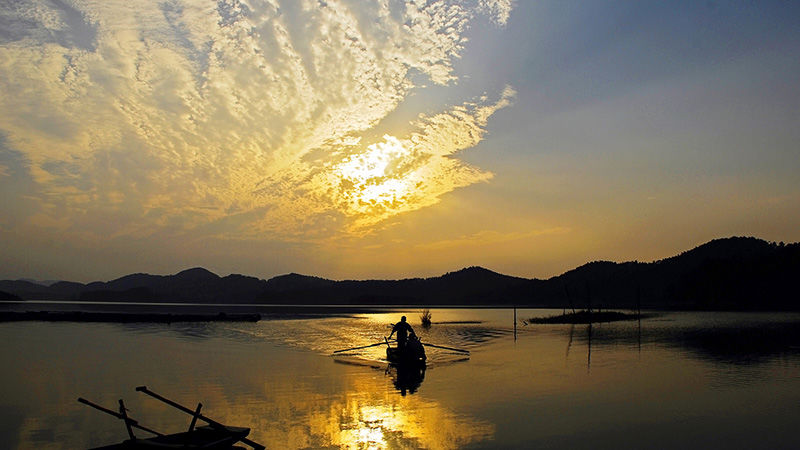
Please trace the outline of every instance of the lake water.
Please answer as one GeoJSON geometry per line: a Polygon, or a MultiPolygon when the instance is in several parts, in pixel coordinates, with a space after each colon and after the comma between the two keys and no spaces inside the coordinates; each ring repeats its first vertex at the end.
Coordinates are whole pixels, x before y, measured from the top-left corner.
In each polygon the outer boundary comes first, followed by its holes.
{"type": "MultiPolygon", "coordinates": [[[[21,322],[0,324],[0,440],[2,448],[75,449],[120,442],[127,436],[121,421],[76,402],[79,396],[115,410],[119,398],[123,398],[131,416],[150,428],[174,433],[188,426],[188,416],[134,390],[139,384],[190,407],[202,401],[204,413],[220,422],[252,428],[250,438],[271,448],[737,448],[800,449],[800,314],[704,313],[660,313],[642,320],[594,325],[518,325],[515,335],[512,310],[435,309],[430,329],[419,326],[419,311],[265,320],[255,323],[117,324],[21,322]],[[386,364],[384,347],[372,347],[333,358],[332,351],[380,341],[404,312],[424,342],[470,350],[469,359],[455,352],[429,347],[425,373],[400,373],[386,364]]],[[[519,320],[562,311],[516,310],[519,320]]]]}

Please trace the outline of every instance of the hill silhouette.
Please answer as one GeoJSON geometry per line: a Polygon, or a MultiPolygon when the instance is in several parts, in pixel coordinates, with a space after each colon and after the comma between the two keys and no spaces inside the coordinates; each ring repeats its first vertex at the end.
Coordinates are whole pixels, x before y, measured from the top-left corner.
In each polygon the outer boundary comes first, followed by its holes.
{"type": "Polygon", "coordinates": [[[469,267],[437,277],[394,280],[333,280],[293,273],[264,280],[236,274],[221,277],[203,268],[188,269],[173,275],[132,274],[110,281],[84,284],[64,281],[47,286],[20,280],[0,280],[0,289],[8,299],[49,300],[284,304],[326,305],[410,305],[519,306],[569,308],[602,308],[631,309],[636,308],[730,310],[800,310],[797,275],[800,271],[800,244],[773,243],[750,237],[734,237],[714,240],[670,258],[647,263],[594,261],[546,280],[521,278],[505,275],[480,267],[469,267]]]}
{"type": "Polygon", "coordinates": [[[0,300],[3,301],[18,301],[22,300],[18,296],[8,293],[9,292],[0,291],[0,300]]]}
{"type": "Polygon", "coordinates": [[[625,263],[595,262],[587,264],[548,280],[537,293],[542,301],[556,297],[560,293],[565,302],[582,308],[591,305],[596,307],[633,308],[640,304],[643,308],[726,310],[772,310],[799,309],[797,274],[800,267],[800,244],[777,244],[750,237],[735,237],[714,240],[679,255],[650,263],[630,262],[625,263]]]}

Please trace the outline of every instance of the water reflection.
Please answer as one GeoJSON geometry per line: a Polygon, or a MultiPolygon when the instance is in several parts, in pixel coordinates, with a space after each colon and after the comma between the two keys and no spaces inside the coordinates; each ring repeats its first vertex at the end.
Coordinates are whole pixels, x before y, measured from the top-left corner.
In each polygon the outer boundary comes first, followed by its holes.
{"type": "Polygon", "coordinates": [[[426,448],[439,449],[458,448],[490,438],[494,433],[494,426],[488,423],[456,416],[441,408],[437,403],[416,397],[394,397],[388,398],[369,396],[342,402],[334,405],[336,409],[333,415],[324,414],[310,417],[310,427],[314,436],[319,429],[326,444],[346,448],[426,448]]]}
{"type": "Polygon", "coordinates": [[[425,377],[426,367],[425,365],[419,366],[415,365],[405,366],[390,365],[387,369],[386,373],[392,377],[393,383],[396,389],[404,396],[408,393],[414,394],[421,385],[425,377]]]}
{"type": "MultiPolygon", "coordinates": [[[[289,389],[297,395],[277,399],[267,396],[265,404],[279,403],[263,413],[273,419],[269,425],[260,429],[259,438],[269,448],[315,448],[328,447],[357,448],[457,448],[490,438],[494,432],[494,426],[490,423],[452,412],[436,401],[415,395],[403,396],[387,390],[387,381],[397,382],[397,378],[373,377],[376,372],[362,367],[354,367],[347,372],[347,389],[320,397],[320,392],[298,390],[294,387],[289,389]]],[[[276,390],[285,391],[288,387],[276,386],[276,390]]],[[[422,382],[417,380],[410,383],[422,382]]]]}
{"type": "MultiPolygon", "coordinates": [[[[329,429],[328,441],[330,445],[346,448],[432,448],[436,449],[457,448],[489,438],[494,433],[494,428],[491,424],[474,421],[464,421],[440,409],[436,403],[424,401],[415,396],[411,402],[399,397],[400,401],[390,401],[388,405],[385,399],[377,399],[353,401],[343,404],[337,418],[339,422],[329,429]]],[[[322,417],[323,422],[328,422],[328,418],[322,417]]]]}
{"type": "Polygon", "coordinates": [[[719,328],[688,330],[684,333],[677,336],[673,333],[667,333],[666,340],[674,344],[689,350],[699,357],[721,363],[750,365],[768,363],[780,357],[790,355],[800,355],[800,323],[765,326],[759,326],[739,328],[723,327],[719,328]]]}
{"type": "Polygon", "coordinates": [[[611,323],[580,325],[564,325],[556,327],[567,336],[566,355],[568,359],[576,335],[585,344],[587,355],[587,367],[591,367],[593,346],[598,347],[623,345],[641,352],[643,346],[666,346],[679,349],[689,356],[722,364],[752,365],[769,363],[780,357],[800,355],[800,322],[784,322],[737,324],[716,323],[703,326],[685,325],[676,326],[673,322],[660,323],[657,319],[653,322],[645,320],[644,328],[641,322],[611,323]]]}
{"type": "Polygon", "coordinates": [[[426,365],[421,365],[401,366],[377,361],[373,361],[347,356],[349,357],[337,358],[334,361],[335,363],[368,368],[382,371],[385,375],[391,379],[396,390],[404,397],[407,393],[414,394],[418,390],[424,380],[427,367],[426,365]]]}
{"type": "Polygon", "coordinates": [[[426,372],[400,373],[385,362],[385,347],[371,347],[338,359],[330,356],[333,350],[371,344],[387,333],[399,313],[233,324],[179,325],[140,325],[17,323],[0,325],[0,360],[6,365],[0,373],[0,440],[5,448],[83,448],[118,442],[126,437],[123,425],[74,401],[82,395],[104,405],[114,404],[120,397],[145,425],[166,431],[186,429],[187,417],[133,392],[132,386],[147,385],[184,405],[202,401],[209,416],[221,422],[252,427],[251,438],[272,448],[424,448],[494,447],[517,448],[635,448],[649,445],[638,437],[649,436],[663,448],[699,448],[717,446],[732,448],[800,448],[795,422],[800,410],[800,333],[798,316],[709,315],[671,313],[637,322],[584,325],[521,326],[515,343],[511,311],[434,311],[434,325],[418,331],[423,341],[472,350],[470,360],[440,349],[431,349],[426,372]]]}
{"type": "Polygon", "coordinates": [[[385,361],[365,359],[355,354],[335,355],[334,362],[338,364],[363,367],[382,372],[386,376],[390,378],[397,392],[402,396],[416,393],[425,379],[426,372],[431,368],[442,367],[456,363],[469,361],[468,357],[454,355],[448,358],[438,358],[436,362],[422,365],[397,365],[385,361]]]}
{"type": "Polygon", "coordinates": [[[471,327],[461,327],[456,332],[459,338],[468,345],[471,344],[480,344],[488,342],[492,340],[505,337],[513,333],[508,330],[477,326],[473,326],[471,327]]]}
{"type": "MultiPolygon", "coordinates": [[[[353,322],[328,324],[328,329],[317,320],[277,323],[131,327],[127,325],[23,323],[2,325],[0,335],[9,345],[0,348],[2,362],[16,362],[0,375],[0,440],[5,448],[85,448],[120,442],[127,437],[120,421],[96,412],[74,401],[81,395],[108,406],[121,397],[144,425],[168,432],[186,430],[187,416],[143,398],[130,387],[145,384],[179,402],[188,405],[201,400],[208,415],[221,422],[252,427],[251,438],[271,448],[320,448],[324,447],[367,448],[403,447],[455,448],[492,438],[495,425],[450,408],[435,399],[419,393],[428,372],[398,372],[377,360],[378,369],[340,364],[313,348],[331,348],[342,327],[358,328],[353,322]],[[321,344],[308,337],[317,334],[325,336],[321,344]]],[[[431,353],[435,365],[447,361],[446,354],[431,353]]]]}

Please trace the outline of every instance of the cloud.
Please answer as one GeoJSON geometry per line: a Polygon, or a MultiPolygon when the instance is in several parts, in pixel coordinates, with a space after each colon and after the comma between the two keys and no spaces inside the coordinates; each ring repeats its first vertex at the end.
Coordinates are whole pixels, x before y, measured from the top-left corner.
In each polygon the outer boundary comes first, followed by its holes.
{"type": "Polygon", "coordinates": [[[452,67],[466,43],[464,32],[481,13],[498,24],[507,22],[511,2],[393,2],[222,0],[215,2],[170,0],[156,4],[113,0],[69,2],[34,0],[25,9],[12,2],[0,4],[0,79],[2,83],[0,130],[7,137],[6,145],[24,155],[41,194],[43,224],[83,233],[140,235],[166,229],[178,231],[202,227],[222,233],[267,232],[288,238],[314,230],[361,231],[397,214],[435,204],[448,191],[491,178],[491,174],[458,161],[456,152],[475,146],[484,135],[487,118],[514,96],[509,87],[494,104],[483,98],[432,116],[419,116],[412,135],[364,144],[360,142],[416,88],[413,79],[420,74],[442,87],[457,80],[452,67]],[[382,177],[362,175],[374,158],[388,161],[382,177]],[[95,226],[101,216],[106,227],[95,226]]]}
{"type": "Polygon", "coordinates": [[[336,153],[327,157],[321,164],[294,167],[282,173],[258,194],[269,198],[268,203],[276,205],[264,218],[260,226],[254,229],[255,233],[275,232],[280,223],[293,223],[292,229],[306,235],[316,230],[328,233],[315,219],[322,217],[336,217],[345,223],[344,230],[363,234],[371,227],[390,217],[438,203],[443,195],[457,188],[492,179],[492,174],[473,167],[454,157],[458,152],[475,146],[482,140],[489,117],[497,110],[509,105],[515,94],[512,88],[506,87],[496,102],[490,104],[485,96],[474,102],[469,102],[444,112],[430,116],[420,115],[414,123],[415,131],[402,139],[391,135],[384,135],[381,141],[365,145],[358,140],[347,146],[341,145],[336,153]]]}
{"type": "Polygon", "coordinates": [[[494,22],[500,25],[506,25],[515,3],[511,0],[480,0],[480,6],[483,11],[491,17],[494,22]]]}
{"type": "Polygon", "coordinates": [[[33,215],[39,212],[40,204],[35,199],[40,193],[30,174],[29,163],[21,153],[8,148],[5,136],[0,133],[0,212],[0,231],[7,229],[12,229],[25,224],[26,220],[33,215]]]}

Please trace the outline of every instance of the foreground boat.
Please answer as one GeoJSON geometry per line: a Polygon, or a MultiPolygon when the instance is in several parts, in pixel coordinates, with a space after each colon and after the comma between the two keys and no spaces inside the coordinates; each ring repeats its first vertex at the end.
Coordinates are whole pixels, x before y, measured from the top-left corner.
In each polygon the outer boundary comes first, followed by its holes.
{"type": "Polygon", "coordinates": [[[403,348],[396,347],[392,347],[389,341],[388,337],[384,337],[383,341],[375,343],[342,349],[333,351],[332,356],[344,355],[344,353],[378,346],[386,345],[386,359],[392,366],[425,367],[427,358],[424,346],[431,347],[460,353],[468,356],[470,352],[468,350],[421,342],[417,336],[411,335],[403,348]]]}
{"type": "Polygon", "coordinates": [[[266,447],[247,439],[249,428],[227,426],[208,418],[200,413],[203,404],[199,403],[196,409],[192,410],[151,391],[144,386],[140,386],[135,389],[193,416],[188,431],[171,434],[164,434],[140,425],[137,420],[130,418],[124,405],[123,400],[119,400],[119,412],[108,409],[79,397],[78,401],[118,418],[125,422],[129,438],[121,443],[98,447],[91,450],[124,450],[170,448],[181,449],[231,449],[236,444],[240,442],[249,446],[256,450],[262,450],[266,447]],[[133,432],[133,428],[148,432],[156,436],[143,439],[136,437],[133,432]],[[206,426],[195,427],[197,419],[207,422],[206,426]]]}
{"type": "Polygon", "coordinates": [[[214,428],[210,426],[203,426],[190,431],[144,439],[133,438],[120,443],[96,448],[91,450],[129,450],[170,448],[191,449],[230,449],[249,434],[250,428],[227,427],[223,430],[214,428]]]}

